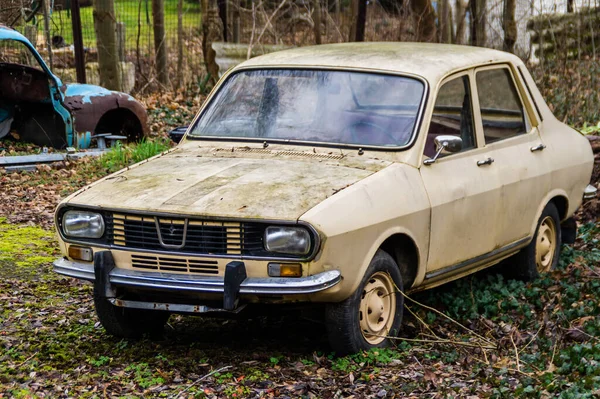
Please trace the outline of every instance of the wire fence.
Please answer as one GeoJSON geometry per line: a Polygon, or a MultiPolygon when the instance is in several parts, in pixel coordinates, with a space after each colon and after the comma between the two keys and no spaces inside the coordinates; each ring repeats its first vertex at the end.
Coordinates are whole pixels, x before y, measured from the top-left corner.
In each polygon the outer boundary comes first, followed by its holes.
{"type": "MultiPolygon", "coordinates": [[[[168,53],[167,70],[172,82],[178,80],[177,73],[182,72],[183,84],[199,84],[206,76],[202,46],[202,3],[220,5],[219,12],[223,30],[216,39],[241,43],[243,47],[261,48],[267,45],[299,46],[311,44],[349,41],[357,13],[351,0],[198,0],[164,0],[165,45],[168,53]]],[[[505,47],[505,24],[508,0],[417,0],[410,1],[377,0],[367,2],[365,41],[430,41],[472,44],[474,17],[468,3],[484,4],[478,26],[481,30],[478,45],[501,49],[505,47]],[[414,4],[425,4],[425,8],[416,8],[414,4]]],[[[559,49],[571,57],[596,56],[596,44],[600,44],[600,17],[598,0],[515,0],[516,41],[512,51],[523,59],[538,62],[540,57],[548,57],[559,49]],[[570,6],[583,15],[587,12],[591,18],[570,19],[563,17],[570,6]]],[[[51,58],[47,47],[50,43],[54,71],[65,81],[75,81],[71,0],[49,0],[48,25],[50,33],[46,35],[43,13],[40,9],[41,0],[2,0],[0,23],[11,24],[31,40],[46,59],[51,58]]],[[[152,0],[114,0],[118,50],[124,91],[132,92],[166,88],[155,83],[157,74],[153,25],[152,0]]],[[[87,77],[88,83],[98,83],[98,57],[92,0],[79,0],[87,77]]]]}

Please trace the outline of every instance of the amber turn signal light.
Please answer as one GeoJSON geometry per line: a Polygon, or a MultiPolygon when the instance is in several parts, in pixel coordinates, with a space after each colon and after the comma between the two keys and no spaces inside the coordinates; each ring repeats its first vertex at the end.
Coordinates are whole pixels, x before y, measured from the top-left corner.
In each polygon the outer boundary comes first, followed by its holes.
{"type": "Polygon", "coordinates": [[[296,263],[292,264],[270,263],[268,265],[268,275],[271,277],[302,277],[302,265],[296,263]]]}
{"type": "Polygon", "coordinates": [[[91,248],[87,247],[82,247],[70,245],[68,251],[68,256],[73,259],[89,262],[93,261],[93,252],[91,248]]]}

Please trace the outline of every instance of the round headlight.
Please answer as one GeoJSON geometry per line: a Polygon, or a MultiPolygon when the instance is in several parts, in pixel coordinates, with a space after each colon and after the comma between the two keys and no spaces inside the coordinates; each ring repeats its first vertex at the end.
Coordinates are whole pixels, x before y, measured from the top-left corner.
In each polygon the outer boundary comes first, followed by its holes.
{"type": "Polygon", "coordinates": [[[265,233],[265,250],[272,252],[283,253],[295,255],[306,255],[309,253],[311,246],[311,240],[310,233],[304,227],[278,226],[271,226],[266,228],[265,233]]]}
{"type": "Polygon", "coordinates": [[[86,211],[70,210],[63,215],[62,226],[64,234],[69,237],[88,238],[100,238],[104,235],[105,225],[102,215],[98,213],[86,211]]]}

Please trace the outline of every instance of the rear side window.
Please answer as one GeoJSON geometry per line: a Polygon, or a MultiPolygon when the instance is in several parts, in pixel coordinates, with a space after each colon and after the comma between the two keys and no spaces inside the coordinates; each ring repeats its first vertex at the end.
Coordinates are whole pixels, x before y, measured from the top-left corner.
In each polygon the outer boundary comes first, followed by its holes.
{"type": "Polygon", "coordinates": [[[490,69],[476,72],[476,81],[481,114],[483,125],[485,139],[486,143],[490,143],[523,134],[528,131],[528,125],[525,115],[524,108],[517,91],[512,78],[510,72],[507,68],[490,69]]]}

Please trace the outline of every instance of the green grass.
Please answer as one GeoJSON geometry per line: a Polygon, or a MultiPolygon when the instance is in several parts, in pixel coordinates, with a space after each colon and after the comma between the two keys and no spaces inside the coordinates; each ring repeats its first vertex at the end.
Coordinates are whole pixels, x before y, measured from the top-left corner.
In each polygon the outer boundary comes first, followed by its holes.
{"type": "MultiPolygon", "coordinates": [[[[140,35],[140,45],[141,49],[153,47],[152,11],[150,0],[141,0],[141,11],[139,7],[139,0],[115,0],[116,21],[125,23],[126,29],[126,48],[131,49],[136,47],[138,31],[138,18],[141,24],[140,35]]],[[[73,44],[70,11],[64,10],[54,12],[52,16],[52,34],[62,36],[68,44],[73,44]]],[[[193,2],[183,1],[183,21],[184,31],[190,32],[195,29],[199,29],[201,24],[201,14],[199,2],[193,2]]],[[[92,13],[93,7],[83,7],[81,13],[84,47],[96,47],[96,38],[92,13]]],[[[177,33],[177,0],[165,0],[165,25],[167,40],[175,42],[177,33]]]]}
{"type": "Polygon", "coordinates": [[[168,150],[170,147],[170,143],[168,139],[155,139],[149,140],[143,139],[142,141],[124,146],[119,142],[109,151],[99,159],[99,161],[104,169],[105,169],[110,173],[115,172],[127,166],[141,161],[168,150]]]}

